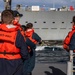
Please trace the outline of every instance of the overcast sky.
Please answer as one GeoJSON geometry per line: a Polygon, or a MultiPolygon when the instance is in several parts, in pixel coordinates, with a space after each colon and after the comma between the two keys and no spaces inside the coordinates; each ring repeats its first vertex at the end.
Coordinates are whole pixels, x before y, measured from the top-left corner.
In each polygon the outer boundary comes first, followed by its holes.
{"type": "MultiPolygon", "coordinates": [[[[14,7],[18,4],[22,4],[24,6],[28,5],[27,6],[37,5],[41,6],[45,5],[45,7],[53,7],[53,6],[57,8],[59,8],[63,6],[68,6],[68,7],[72,5],[73,6],[75,6],[75,0],[12,0],[12,8],[14,5],[14,7]]],[[[0,10],[3,10],[4,8],[4,1],[2,0],[0,0],[0,10]]]]}

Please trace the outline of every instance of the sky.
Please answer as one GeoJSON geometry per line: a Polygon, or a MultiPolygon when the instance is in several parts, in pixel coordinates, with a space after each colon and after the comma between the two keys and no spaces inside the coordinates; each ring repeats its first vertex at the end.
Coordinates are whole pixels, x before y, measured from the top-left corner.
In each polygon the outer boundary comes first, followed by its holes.
{"type": "MultiPolygon", "coordinates": [[[[63,6],[69,6],[67,7],[71,6],[75,6],[75,0],[12,0],[12,9],[14,6],[15,8],[17,4],[23,4],[21,5],[25,7],[26,6],[38,5],[42,7],[42,6],[46,7],[50,7],[53,8],[51,7],[59,8],[63,6]]],[[[3,10],[4,8],[4,0],[0,0],[0,10],[3,10]]]]}

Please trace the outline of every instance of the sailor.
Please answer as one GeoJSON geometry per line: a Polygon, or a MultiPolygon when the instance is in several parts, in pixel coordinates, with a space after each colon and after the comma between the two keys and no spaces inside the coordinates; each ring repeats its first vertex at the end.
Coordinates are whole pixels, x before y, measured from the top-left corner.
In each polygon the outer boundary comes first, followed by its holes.
{"type": "MultiPolygon", "coordinates": [[[[72,23],[72,29],[68,34],[64,40],[63,48],[67,50],[66,51],[70,52],[68,51],[73,50],[74,53],[75,51],[75,16],[73,16],[72,23]]],[[[75,56],[73,59],[73,64],[75,67],[75,56]]],[[[75,75],[75,73],[73,74],[74,75],[75,75]]]]}
{"type": "Polygon", "coordinates": [[[26,27],[25,25],[21,25],[22,30],[21,31],[21,32],[23,35],[25,39],[25,41],[28,47],[28,50],[30,58],[24,61],[24,64],[23,75],[28,75],[28,71],[30,64],[29,66],[30,59],[32,55],[31,50],[35,48],[36,45],[27,37],[25,36],[25,32],[27,28],[26,27]]]}
{"type": "Polygon", "coordinates": [[[74,52],[75,48],[75,43],[74,45],[75,41],[74,43],[75,37],[74,39],[75,35],[75,16],[73,16],[72,23],[72,29],[68,34],[64,40],[63,48],[67,50],[69,53],[69,50],[73,50],[74,52]]]}
{"type": "MultiPolygon", "coordinates": [[[[26,60],[24,63],[24,70],[23,71],[24,75],[27,73],[29,73],[26,75],[32,75],[32,72],[35,66],[35,49],[37,44],[41,44],[42,40],[41,42],[41,36],[40,38],[38,34],[34,32],[33,25],[32,23],[28,23],[26,26],[27,30],[25,32],[25,36],[27,37],[35,44],[33,48],[33,46],[31,46],[30,57],[27,62],[26,60]]],[[[26,40],[27,44],[29,40],[26,40]]]]}
{"type": "Polygon", "coordinates": [[[14,16],[15,20],[13,22],[14,25],[16,25],[20,26],[19,22],[20,18],[24,15],[22,13],[21,15],[18,11],[14,10],[14,16]]]}
{"type": "Polygon", "coordinates": [[[25,25],[21,25],[22,30],[21,31],[21,32],[24,37],[26,43],[28,47],[28,52],[30,52],[32,48],[35,48],[36,46],[27,36],[26,38],[25,32],[27,29],[25,25]]]}
{"type": "Polygon", "coordinates": [[[15,27],[13,24],[14,16],[13,15],[13,11],[11,10],[4,10],[1,15],[1,19],[2,23],[0,26],[0,75],[23,75],[23,71],[22,73],[23,69],[23,60],[25,60],[29,58],[28,53],[27,46],[22,35],[21,34],[20,29],[19,31],[19,26],[16,25],[15,27]]]}

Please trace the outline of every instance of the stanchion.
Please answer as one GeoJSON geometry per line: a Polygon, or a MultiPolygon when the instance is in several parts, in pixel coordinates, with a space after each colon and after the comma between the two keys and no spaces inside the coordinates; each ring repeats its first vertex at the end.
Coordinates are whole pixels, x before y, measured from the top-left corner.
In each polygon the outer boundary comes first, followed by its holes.
{"type": "Polygon", "coordinates": [[[67,75],[73,75],[74,70],[73,69],[73,50],[70,50],[70,61],[67,62],[67,75]]]}
{"type": "Polygon", "coordinates": [[[67,64],[67,75],[72,75],[72,62],[68,61],[67,64]]]}

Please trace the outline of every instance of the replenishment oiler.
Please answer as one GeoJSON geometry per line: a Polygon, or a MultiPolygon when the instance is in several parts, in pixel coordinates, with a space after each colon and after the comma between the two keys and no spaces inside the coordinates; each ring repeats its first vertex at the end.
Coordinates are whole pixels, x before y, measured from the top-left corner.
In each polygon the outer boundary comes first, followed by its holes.
{"type": "MultiPolygon", "coordinates": [[[[69,66],[70,68],[68,68],[68,66],[67,62],[69,61],[69,53],[65,51],[62,47],[63,41],[66,36],[68,33],[72,28],[72,18],[75,14],[75,11],[73,7],[72,6],[69,8],[65,7],[59,8],[61,9],[49,8],[49,10],[44,10],[44,8],[40,8],[40,6],[34,6],[28,7],[30,6],[25,7],[25,8],[19,5],[16,5],[18,6],[14,9],[20,12],[20,13],[24,15],[23,16],[20,20],[20,24],[23,25],[25,25],[30,22],[33,23],[33,26],[36,33],[42,38],[43,42],[42,46],[39,48],[37,46],[36,55],[36,62],[35,69],[33,71],[33,75],[70,75],[72,71],[69,69],[72,68],[72,66],[69,66]],[[68,74],[68,70],[70,71],[68,74]],[[42,47],[42,50],[41,48],[42,47]]],[[[5,6],[5,9],[11,9],[11,0],[8,0],[9,1],[7,2],[6,2],[7,0],[5,0],[6,5],[7,4],[9,5],[5,6]]]]}

